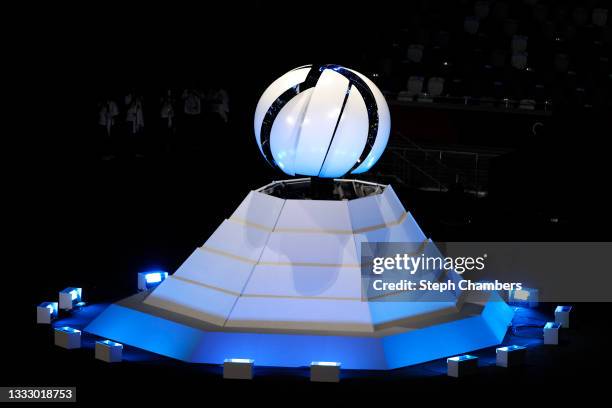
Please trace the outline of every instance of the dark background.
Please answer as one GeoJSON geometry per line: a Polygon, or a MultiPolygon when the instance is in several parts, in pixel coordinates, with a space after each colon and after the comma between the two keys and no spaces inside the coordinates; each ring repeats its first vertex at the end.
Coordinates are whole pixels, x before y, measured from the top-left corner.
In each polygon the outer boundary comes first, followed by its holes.
{"type": "MultiPolygon", "coordinates": [[[[313,388],[288,375],[261,380],[260,387],[224,383],[211,373],[181,364],[126,365],[119,371],[53,350],[48,333],[33,325],[33,306],[68,285],[83,286],[88,301],[110,301],[135,292],[135,273],[155,267],[173,271],[230,214],[248,192],[283,176],[268,167],[257,151],[252,130],[252,118],[258,98],[268,84],[288,70],[307,63],[338,63],[367,73],[375,68],[369,58],[372,50],[383,50],[386,28],[404,22],[412,4],[383,3],[307,4],[251,2],[183,7],[172,4],[134,6],[97,2],[90,4],[40,6],[21,14],[10,43],[17,69],[14,123],[5,129],[6,183],[14,207],[6,214],[12,227],[6,234],[12,244],[5,275],[19,282],[2,287],[9,296],[7,312],[16,322],[2,334],[11,341],[2,363],[2,385],[76,385],[83,389],[83,400],[106,399],[119,402],[112,390],[119,384],[122,395],[134,397],[133,389],[139,389],[138,398],[188,398],[196,404],[207,402],[212,393],[224,401],[233,398],[232,389],[267,392],[270,400],[280,388],[294,391],[293,401],[319,391],[330,391],[330,387],[313,388]],[[146,93],[160,94],[166,86],[184,87],[190,85],[222,84],[230,92],[231,118],[229,130],[222,138],[207,134],[211,148],[199,155],[163,157],[103,162],[95,154],[96,103],[107,93],[137,87],[146,93]]],[[[608,162],[609,115],[560,105],[537,138],[529,137],[530,120],[496,114],[453,113],[449,127],[470,133],[498,132],[500,139],[515,141],[513,152],[500,159],[493,171],[489,198],[478,200],[458,193],[429,194],[398,187],[400,199],[433,240],[609,241],[608,162]],[[552,216],[560,217],[560,223],[550,224],[552,216]]],[[[478,399],[483,386],[499,393],[500,400],[516,394],[517,403],[524,403],[523,390],[549,395],[559,388],[576,391],[586,386],[600,388],[608,356],[605,349],[595,350],[606,332],[610,305],[581,305],[583,322],[578,345],[560,354],[564,359],[542,356],[541,367],[510,375],[483,375],[468,381],[451,383],[444,379],[395,379],[372,383],[408,404],[410,394],[451,387],[447,398],[478,399]],[[468,395],[459,392],[459,385],[471,391],[468,395]]],[[[340,390],[355,396],[380,398],[367,380],[350,382],[340,390]]]]}

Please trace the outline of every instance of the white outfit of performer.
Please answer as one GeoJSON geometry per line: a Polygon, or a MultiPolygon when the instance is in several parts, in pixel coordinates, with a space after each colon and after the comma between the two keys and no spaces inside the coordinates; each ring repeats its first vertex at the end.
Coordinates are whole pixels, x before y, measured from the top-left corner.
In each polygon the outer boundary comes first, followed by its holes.
{"type": "Polygon", "coordinates": [[[160,113],[161,118],[167,120],[167,125],[169,129],[172,128],[172,121],[175,115],[171,97],[169,94],[168,96],[162,99],[162,105],[160,113]]]}
{"type": "MultiPolygon", "coordinates": [[[[142,103],[140,98],[136,98],[130,97],[130,103],[126,116],[126,121],[132,123],[132,131],[135,135],[144,125],[144,120],[142,103]]],[[[129,100],[126,98],[126,102],[129,100]]]]}
{"type": "Polygon", "coordinates": [[[101,107],[99,113],[99,124],[106,128],[107,135],[111,135],[111,129],[114,124],[114,119],[119,113],[118,107],[116,103],[111,100],[107,100],[101,107]]]}
{"type": "Polygon", "coordinates": [[[228,122],[229,104],[229,97],[227,92],[223,89],[218,89],[220,90],[213,91],[210,98],[212,102],[211,111],[216,113],[220,115],[226,124],[228,122]]]}
{"type": "Polygon", "coordinates": [[[197,91],[191,90],[184,90],[182,97],[184,101],[184,113],[188,115],[199,115],[201,112],[201,100],[200,96],[197,91]]]}

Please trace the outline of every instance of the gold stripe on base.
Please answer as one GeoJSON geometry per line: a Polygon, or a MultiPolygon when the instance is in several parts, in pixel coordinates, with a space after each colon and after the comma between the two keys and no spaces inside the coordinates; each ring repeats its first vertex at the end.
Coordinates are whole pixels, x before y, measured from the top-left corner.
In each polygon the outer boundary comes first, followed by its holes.
{"type": "Polygon", "coordinates": [[[299,299],[324,300],[361,301],[361,298],[357,297],[344,297],[322,296],[298,296],[286,295],[264,294],[250,294],[240,293],[207,284],[178,276],[171,275],[166,279],[173,279],[200,286],[216,291],[238,297],[259,298],[291,299],[299,299]]]}
{"type": "Polygon", "coordinates": [[[231,217],[227,220],[240,224],[273,233],[308,233],[331,234],[343,234],[348,235],[374,231],[375,230],[392,227],[401,224],[406,218],[408,214],[407,212],[403,212],[401,216],[395,221],[388,223],[374,225],[353,230],[333,229],[302,228],[271,228],[267,226],[236,217],[231,217]]]}
{"type": "MultiPolygon", "coordinates": [[[[240,256],[221,250],[207,246],[198,247],[200,250],[233,259],[253,265],[276,266],[293,266],[316,267],[341,268],[362,268],[362,263],[331,263],[309,262],[284,262],[260,261],[240,256]]],[[[425,239],[416,251],[408,254],[409,255],[414,255],[423,251],[429,240],[425,239]]]]}
{"type": "Polygon", "coordinates": [[[210,252],[222,256],[234,259],[236,260],[254,265],[277,266],[302,266],[319,267],[342,268],[360,268],[362,264],[349,264],[329,263],[307,262],[282,262],[260,261],[240,256],[224,251],[206,246],[198,248],[203,251],[210,252]]]}
{"type": "Polygon", "coordinates": [[[326,300],[355,301],[374,301],[378,299],[400,295],[404,293],[403,291],[395,291],[365,298],[363,297],[351,297],[329,296],[299,296],[287,295],[265,294],[249,294],[241,293],[226,289],[178,276],[172,275],[166,279],[173,279],[205,288],[237,297],[258,298],[290,299],[326,300]]]}

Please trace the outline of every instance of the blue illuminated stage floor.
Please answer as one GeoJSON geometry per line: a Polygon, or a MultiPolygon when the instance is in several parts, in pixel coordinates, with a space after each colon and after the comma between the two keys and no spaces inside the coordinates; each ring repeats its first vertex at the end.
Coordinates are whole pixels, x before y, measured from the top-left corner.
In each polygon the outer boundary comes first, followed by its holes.
{"type": "MultiPolygon", "coordinates": [[[[542,347],[541,328],[547,320],[554,319],[551,314],[547,315],[540,310],[520,307],[512,307],[515,313],[513,321],[513,328],[509,330],[504,339],[503,345],[509,345],[513,344],[525,346],[531,350],[542,347]]],[[[394,370],[380,372],[376,370],[343,370],[342,378],[386,378],[399,376],[420,377],[428,377],[442,375],[446,375],[446,359],[439,359],[394,370]]],[[[209,372],[216,373],[220,370],[219,365],[207,364],[182,363],[170,358],[131,346],[125,344],[123,357],[126,362],[133,362],[165,364],[170,363],[177,364],[196,365],[209,372]]],[[[110,304],[91,304],[53,322],[53,327],[68,326],[83,330],[97,317],[108,308],[117,307],[110,304]]],[[[256,366],[256,375],[284,375],[308,378],[309,372],[308,367],[280,368],[276,367],[256,366]]],[[[486,348],[470,353],[479,357],[481,367],[495,367],[495,348],[498,346],[486,348]]],[[[95,341],[101,338],[83,331],[82,348],[94,350],[95,341]]]]}
{"type": "Polygon", "coordinates": [[[249,332],[238,329],[227,329],[200,322],[146,305],[142,300],[145,294],[141,293],[125,299],[110,306],[83,329],[87,332],[187,362],[198,363],[222,364],[225,358],[251,358],[263,366],[286,367],[307,367],[313,361],[338,361],[346,369],[387,370],[421,363],[498,345],[502,342],[513,315],[512,309],[495,294],[490,295],[489,299],[478,313],[416,330],[401,331],[394,334],[364,336],[323,333],[249,332]]]}
{"type": "MultiPolygon", "coordinates": [[[[206,394],[221,393],[239,398],[267,398],[288,392],[300,398],[305,395],[316,397],[318,393],[333,391],[343,401],[366,398],[405,399],[407,395],[435,396],[440,401],[462,398],[481,398],[492,393],[503,392],[523,401],[527,394],[546,395],[555,394],[559,388],[580,390],[605,389],[607,381],[605,355],[608,328],[599,324],[610,311],[610,305],[594,304],[583,304],[576,307],[576,327],[567,330],[567,341],[558,346],[542,346],[541,329],[523,326],[517,331],[517,335],[507,335],[502,344],[526,345],[528,349],[525,366],[509,369],[495,366],[495,347],[486,348],[472,353],[480,358],[478,372],[471,377],[453,378],[446,376],[446,360],[441,359],[388,371],[342,370],[340,384],[310,383],[308,367],[286,368],[255,366],[253,381],[223,380],[221,365],[187,363],[127,346],[124,350],[124,361],[120,363],[105,363],[94,358],[94,342],[98,337],[83,332],[83,349],[67,350],[53,345],[53,330],[47,325],[35,325],[30,310],[22,316],[23,327],[18,331],[25,336],[19,341],[12,340],[10,352],[5,357],[0,375],[3,384],[48,384],[75,385],[78,389],[79,400],[115,403],[119,401],[176,401],[178,397],[194,400],[206,394]]],[[[54,325],[69,325],[82,329],[110,304],[89,304],[84,309],[55,321],[54,325]]],[[[537,309],[517,309],[514,322],[521,325],[553,320],[554,304],[542,305],[537,309]]]]}

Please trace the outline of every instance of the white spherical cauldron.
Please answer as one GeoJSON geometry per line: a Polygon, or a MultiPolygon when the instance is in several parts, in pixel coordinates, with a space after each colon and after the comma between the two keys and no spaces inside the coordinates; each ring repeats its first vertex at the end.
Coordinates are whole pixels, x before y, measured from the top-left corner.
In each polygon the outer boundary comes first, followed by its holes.
{"type": "Polygon", "coordinates": [[[309,65],[296,68],[277,79],[265,90],[257,105],[254,121],[255,138],[262,154],[271,165],[292,176],[298,175],[330,178],[362,173],[370,169],[378,160],[386,147],[390,130],[390,113],[384,97],[375,84],[362,74],[339,65],[309,65]]]}

